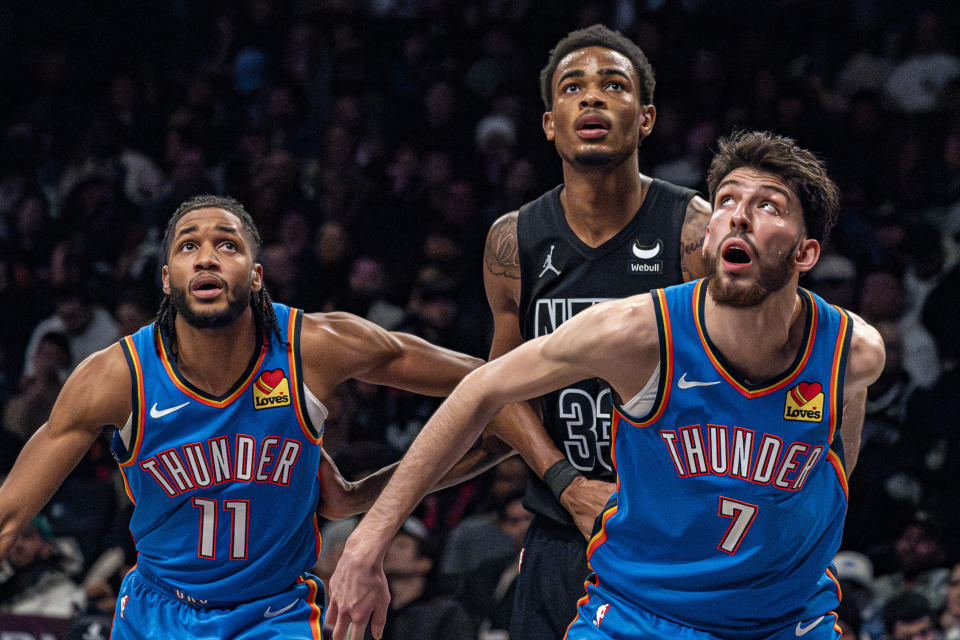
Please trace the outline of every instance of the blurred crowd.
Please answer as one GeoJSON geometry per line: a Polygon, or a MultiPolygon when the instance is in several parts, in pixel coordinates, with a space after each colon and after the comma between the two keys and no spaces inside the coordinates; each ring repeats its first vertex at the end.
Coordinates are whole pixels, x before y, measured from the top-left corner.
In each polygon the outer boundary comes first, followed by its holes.
{"type": "MultiPolygon", "coordinates": [[[[8,471],[23,442],[45,421],[65,377],[84,357],[151,321],[159,303],[159,237],[177,204],[196,193],[230,194],[248,206],[265,240],[260,260],[273,299],[311,311],[342,309],[476,356],[486,356],[492,325],[483,294],[481,255],[490,222],[560,182],[560,162],[542,132],[537,77],[551,46],[568,31],[601,21],[640,43],[657,71],[656,127],[639,152],[643,173],[702,190],[716,138],[738,128],[769,129],[820,153],[843,192],[841,221],[820,263],[801,283],[877,325],[887,343],[887,369],[869,393],[860,460],[850,484],[850,505],[838,573],[847,595],[840,613],[851,639],[960,638],[960,393],[960,340],[953,324],[960,315],[960,11],[953,3],[789,0],[584,0],[245,0],[238,2],[82,2],[40,0],[0,4],[0,364],[0,476],[8,471]]],[[[518,502],[527,476],[521,461],[513,459],[469,483],[429,496],[400,533],[385,562],[394,597],[388,638],[505,638],[517,553],[529,517],[518,502]]],[[[134,556],[126,525],[130,509],[104,434],[0,568],[0,612],[70,617],[113,613],[113,590],[134,556]]],[[[345,476],[356,477],[400,457],[438,402],[354,381],[338,390],[324,441],[345,476]]],[[[352,522],[327,524],[319,574],[328,574],[352,522]]]]}

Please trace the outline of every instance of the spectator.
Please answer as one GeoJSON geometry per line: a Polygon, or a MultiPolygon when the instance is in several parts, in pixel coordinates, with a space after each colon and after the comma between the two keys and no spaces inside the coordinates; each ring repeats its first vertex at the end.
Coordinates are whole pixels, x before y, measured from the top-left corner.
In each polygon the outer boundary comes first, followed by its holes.
{"type": "Polygon", "coordinates": [[[884,639],[889,640],[937,640],[939,636],[934,618],[933,610],[924,596],[911,590],[899,593],[884,606],[883,615],[886,632],[884,639]]]}
{"type": "MultiPolygon", "coordinates": [[[[874,582],[874,589],[877,603],[886,609],[886,604],[903,591],[910,591],[922,595],[928,606],[937,611],[944,605],[946,598],[946,584],[950,571],[942,566],[946,559],[941,532],[942,524],[928,512],[922,510],[915,513],[912,519],[904,528],[894,545],[896,560],[896,570],[879,576],[874,582]]],[[[888,624],[887,628],[888,634],[891,630],[888,624]]]]}
{"type": "Polygon", "coordinates": [[[944,640],[956,640],[960,639],[960,563],[953,565],[947,584],[947,602],[945,607],[939,617],[939,623],[941,628],[944,632],[944,640]]]}
{"type": "MultiPolygon", "coordinates": [[[[432,593],[430,587],[436,584],[427,579],[434,568],[435,558],[432,554],[428,531],[422,522],[414,518],[408,518],[387,550],[383,563],[391,595],[390,611],[382,640],[471,640],[475,634],[475,628],[466,610],[456,601],[446,596],[432,593]]],[[[372,635],[367,630],[366,640],[372,640],[372,635]]]]}
{"type": "Polygon", "coordinates": [[[34,359],[41,337],[49,333],[64,333],[68,339],[72,358],[67,367],[61,372],[65,375],[85,358],[96,351],[107,347],[120,337],[118,326],[107,310],[93,302],[88,292],[82,286],[66,287],[54,293],[55,310],[53,315],[42,321],[35,327],[26,348],[24,375],[34,375],[34,359]]]}
{"type": "Polygon", "coordinates": [[[3,428],[26,442],[46,420],[65,380],[63,372],[69,370],[72,364],[69,340],[64,333],[50,332],[40,337],[31,362],[32,373],[24,375],[20,381],[17,393],[10,398],[3,413],[3,428]]]}

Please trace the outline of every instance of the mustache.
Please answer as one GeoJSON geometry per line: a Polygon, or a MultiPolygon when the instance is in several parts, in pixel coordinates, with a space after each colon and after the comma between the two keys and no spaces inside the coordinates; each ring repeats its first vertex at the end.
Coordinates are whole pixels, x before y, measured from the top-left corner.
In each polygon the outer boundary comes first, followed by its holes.
{"type": "Polygon", "coordinates": [[[724,237],[719,246],[723,246],[729,239],[737,238],[744,242],[750,249],[753,254],[759,258],[759,253],[756,245],[745,234],[742,230],[736,229],[732,230],[724,237]]]}

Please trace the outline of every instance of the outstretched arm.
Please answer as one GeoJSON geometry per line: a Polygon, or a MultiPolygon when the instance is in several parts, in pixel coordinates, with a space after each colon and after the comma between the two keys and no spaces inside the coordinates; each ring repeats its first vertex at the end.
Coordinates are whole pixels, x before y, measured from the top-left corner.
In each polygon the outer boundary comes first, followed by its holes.
{"type": "MultiPolygon", "coordinates": [[[[321,493],[318,513],[326,519],[335,520],[367,512],[374,503],[399,465],[399,460],[357,481],[349,481],[343,478],[330,456],[324,450],[320,467],[321,493]]],[[[487,441],[480,441],[471,449],[431,488],[431,493],[466,481],[487,470],[516,452],[497,439],[491,439],[487,441]]]]}
{"type": "Polygon", "coordinates": [[[64,385],[47,422],[27,442],[0,490],[0,560],[7,555],[22,529],[43,507],[94,442],[104,425],[123,424],[130,413],[130,376],[120,346],[116,344],[89,357],[79,365],[64,385]]]}
{"type": "Polygon", "coordinates": [[[431,418],[405,456],[395,474],[368,514],[351,536],[330,583],[331,601],[329,615],[335,626],[334,640],[344,640],[349,625],[355,625],[354,636],[362,635],[372,613],[374,635],[381,637],[389,596],[382,570],[382,559],[393,535],[430,486],[463,455],[491,417],[505,406],[589,377],[604,377],[622,394],[636,393],[640,387],[633,381],[639,371],[651,374],[659,356],[653,311],[648,295],[642,301],[618,301],[597,306],[580,314],[552,334],[526,343],[468,375],[431,418]]]}

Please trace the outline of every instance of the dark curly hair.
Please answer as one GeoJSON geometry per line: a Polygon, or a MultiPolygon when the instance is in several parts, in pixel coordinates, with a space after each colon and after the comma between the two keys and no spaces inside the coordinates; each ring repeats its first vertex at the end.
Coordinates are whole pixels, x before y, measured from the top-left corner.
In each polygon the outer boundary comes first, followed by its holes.
{"type": "Polygon", "coordinates": [[[839,190],[828,176],[823,162],[810,151],[800,148],[793,139],[764,131],[739,131],[719,141],[719,148],[708,170],[707,181],[711,205],[715,204],[716,191],[723,179],[732,171],[743,166],[777,175],[792,185],[801,203],[807,237],[815,239],[823,246],[829,238],[830,231],[837,222],[839,207],[839,190]]]}
{"type": "Polygon", "coordinates": [[[628,58],[636,71],[640,81],[640,96],[643,104],[648,105],[653,104],[655,85],[654,69],[639,46],[621,33],[600,24],[595,25],[571,32],[557,43],[551,52],[547,63],[540,73],[540,92],[546,111],[551,111],[553,105],[552,78],[560,61],[571,52],[590,47],[603,47],[617,52],[628,58]]]}
{"type": "MultiPolygon", "coordinates": [[[[237,216],[250,237],[255,260],[258,257],[262,242],[261,236],[251,216],[240,202],[230,197],[210,195],[205,194],[192,197],[181,204],[168,221],[162,241],[162,265],[168,265],[175,226],[182,217],[192,211],[204,208],[218,208],[229,212],[237,216]]],[[[259,291],[251,292],[250,303],[254,317],[258,342],[269,342],[271,332],[280,343],[285,345],[267,288],[263,284],[259,291]]],[[[176,338],[175,320],[177,312],[170,295],[165,294],[161,302],[155,326],[165,334],[172,343],[176,338]]],[[[155,331],[156,346],[159,352],[159,331],[155,331]]]]}

